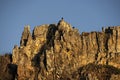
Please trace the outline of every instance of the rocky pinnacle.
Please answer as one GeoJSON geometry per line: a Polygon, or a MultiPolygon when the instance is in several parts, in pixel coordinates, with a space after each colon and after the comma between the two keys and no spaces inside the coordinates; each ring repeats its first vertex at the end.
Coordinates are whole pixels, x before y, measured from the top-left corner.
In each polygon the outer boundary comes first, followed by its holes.
{"type": "Polygon", "coordinates": [[[48,24],[37,26],[36,26],[31,34],[30,30],[30,26],[25,26],[20,42],[20,46],[16,46],[13,48],[12,57],[12,64],[18,65],[17,66],[17,75],[16,79],[21,80],[119,80],[120,78],[120,30],[120,26],[116,26],[103,28],[101,32],[92,31],[94,32],[83,32],[80,34],[78,30],[62,19],[56,24],[48,24]]]}

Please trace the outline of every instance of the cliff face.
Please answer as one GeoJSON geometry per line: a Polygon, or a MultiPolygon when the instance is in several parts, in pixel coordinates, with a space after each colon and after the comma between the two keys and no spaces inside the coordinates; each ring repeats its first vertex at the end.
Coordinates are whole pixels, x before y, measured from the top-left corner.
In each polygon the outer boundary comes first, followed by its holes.
{"type": "Polygon", "coordinates": [[[19,48],[18,46],[14,46],[12,57],[12,63],[17,65],[17,76],[18,80],[89,80],[97,79],[100,80],[118,80],[120,77],[120,30],[120,26],[110,27],[103,29],[102,32],[92,32],[88,33],[84,32],[81,34],[79,34],[78,30],[74,28],[69,24],[62,19],[56,24],[45,25],[37,26],[34,29],[32,35],[30,32],[29,26],[25,26],[21,39],[19,48]]]}

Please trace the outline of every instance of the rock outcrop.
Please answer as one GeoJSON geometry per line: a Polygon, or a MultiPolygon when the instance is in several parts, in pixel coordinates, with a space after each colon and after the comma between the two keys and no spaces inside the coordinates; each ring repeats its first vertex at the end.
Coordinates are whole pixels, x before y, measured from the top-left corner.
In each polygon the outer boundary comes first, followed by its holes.
{"type": "Polygon", "coordinates": [[[17,65],[13,64],[12,63],[12,55],[10,54],[4,54],[6,55],[1,55],[0,58],[0,80],[14,80],[16,78],[17,74],[17,65]]]}
{"type": "Polygon", "coordinates": [[[74,28],[69,24],[62,19],[57,23],[59,24],[53,24],[37,26],[34,29],[32,34],[31,35],[29,26],[25,27],[20,41],[20,45],[19,47],[16,45],[13,50],[12,57],[12,64],[18,65],[17,66],[17,79],[20,80],[119,80],[120,76],[120,26],[109,27],[107,28],[103,28],[101,32],[89,32],[91,33],[84,32],[80,34],[78,30],[74,28]]]}

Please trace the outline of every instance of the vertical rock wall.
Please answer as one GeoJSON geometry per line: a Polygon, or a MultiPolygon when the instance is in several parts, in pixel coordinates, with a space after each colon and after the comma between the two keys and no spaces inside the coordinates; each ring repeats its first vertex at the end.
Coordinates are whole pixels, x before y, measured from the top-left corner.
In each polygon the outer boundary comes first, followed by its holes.
{"type": "Polygon", "coordinates": [[[73,73],[79,69],[81,67],[87,65],[91,63],[98,65],[109,65],[118,68],[120,68],[120,36],[119,38],[120,32],[120,26],[113,27],[109,27],[102,30],[102,32],[89,32],[91,33],[84,32],[81,34],[79,34],[79,31],[66,22],[63,19],[59,21],[57,25],[55,24],[36,26],[33,31],[32,35],[31,36],[30,30],[28,26],[25,27],[21,38],[20,45],[19,47],[15,46],[13,50],[13,54],[12,58],[13,60],[13,64],[15,64],[18,66],[17,71],[18,76],[18,80],[67,80],[71,79],[76,80],[74,79],[76,78],[72,77],[73,73]]]}

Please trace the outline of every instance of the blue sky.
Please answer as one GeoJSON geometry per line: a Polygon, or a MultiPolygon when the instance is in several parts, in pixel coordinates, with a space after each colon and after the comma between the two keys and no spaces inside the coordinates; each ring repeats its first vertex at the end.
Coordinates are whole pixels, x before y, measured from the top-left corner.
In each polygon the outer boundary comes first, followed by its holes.
{"type": "Polygon", "coordinates": [[[115,26],[120,25],[120,0],[0,0],[0,54],[3,53],[8,52],[12,52],[12,48],[13,48],[15,44],[19,45],[21,36],[25,25],[30,25],[31,27],[31,31],[33,30],[34,26],[44,24],[56,23],[62,18],[60,17],[64,17],[65,20],[73,26],[79,29],[80,32],[86,31],[90,32],[91,31],[101,31],[101,27],[105,26],[115,26]]]}

